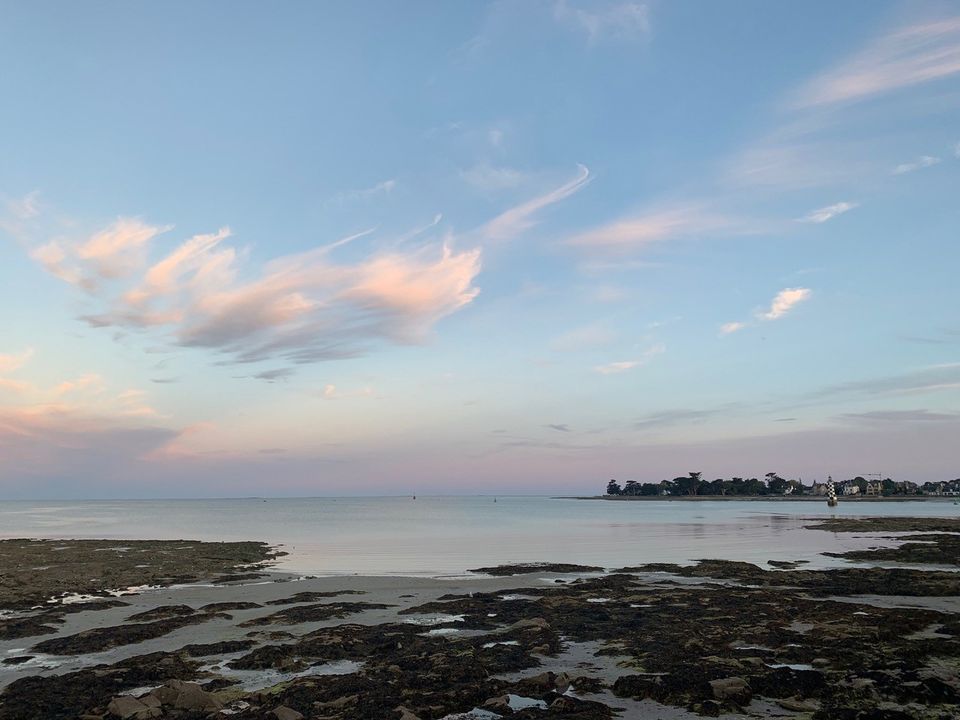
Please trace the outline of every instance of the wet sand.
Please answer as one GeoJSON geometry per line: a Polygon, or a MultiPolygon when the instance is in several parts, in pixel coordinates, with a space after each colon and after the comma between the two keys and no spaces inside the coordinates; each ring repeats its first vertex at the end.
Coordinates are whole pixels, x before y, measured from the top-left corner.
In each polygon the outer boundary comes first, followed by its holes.
{"type": "MultiPolygon", "coordinates": [[[[694,717],[921,718],[956,717],[960,709],[960,572],[872,566],[862,552],[848,568],[807,571],[802,563],[764,567],[718,560],[685,566],[646,565],[602,571],[588,568],[505,566],[455,577],[306,577],[254,570],[244,580],[228,580],[234,570],[256,568],[267,556],[238,558],[194,543],[183,551],[183,573],[197,556],[222,558],[206,582],[181,582],[124,593],[101,585],[98,599],[62,598],[33,610],[9,593],[0,620],[7,634],[0,642],[0,718],[216,717],[435,720],[442,718],[685,718],[694,717]]],[[[902,542],[909,531],[924,539],[902,543],[902,558],[885,546],[885,563],[931,556],[942,541],[942,565],[955,567],[954,544],[958,522],[894,519],[828,525],[818,531],[892,533],[902,542]]],[[[124,580],[139,585],[135,564],[120,558],[124,580]]],[[[98,551],[97,557],[127,556],[125,551],[98,551]]],[[[182,576],[174,562],[166,569],[171,578],[182,576]]]]}

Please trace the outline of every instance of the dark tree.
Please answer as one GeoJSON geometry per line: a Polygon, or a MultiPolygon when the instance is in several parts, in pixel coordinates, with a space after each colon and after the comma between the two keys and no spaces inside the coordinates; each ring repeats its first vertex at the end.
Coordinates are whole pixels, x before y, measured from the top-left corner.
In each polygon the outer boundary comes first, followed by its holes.
{"type": "Polygon", "coordinates": [[[607,485],[606,494],[611,495],[622,495],[622,490],[619,484],[612,478],[607,485]]]}
{"type": "Polygon", "coordinates": [[[678,477],[674,479],[674,483],[680,488],[682,494],[693,496],[697,495],[701,480],[702,472],[691,472],[685,477],[678,477]]]}
{"type": "Polygon", "coordinates": [[[771,472],[772,473],[767,473],[765,477],[770,494],[774,494],[783,495],[789,484],[787,480],[779,476],[777,473],[771,472]]]}

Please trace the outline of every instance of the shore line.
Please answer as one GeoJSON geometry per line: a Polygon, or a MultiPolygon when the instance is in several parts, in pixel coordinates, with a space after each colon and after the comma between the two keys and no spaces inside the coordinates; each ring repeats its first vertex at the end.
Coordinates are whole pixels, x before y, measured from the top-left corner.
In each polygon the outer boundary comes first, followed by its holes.
{"type": "MultiPolygon", "coordinates": [[[[726,496],[710,495],[653,496],[633,495],[595,495],[593,496],[554,496],[550,499],[567,500],[587,500],[672,502],[677,501],[685,502],[712,501],[762,501],[785,502],[817,502],[826,503],[826,496],[744,496],[730,495],[726,496]]],[[[948,505],[953,504],[957,498],[929,496],[901,496],[893,497],[873,496],[869,497],[847,496],[839,498],[840,504],[853,503],[896,502],[938,502],[948,505]]]]}

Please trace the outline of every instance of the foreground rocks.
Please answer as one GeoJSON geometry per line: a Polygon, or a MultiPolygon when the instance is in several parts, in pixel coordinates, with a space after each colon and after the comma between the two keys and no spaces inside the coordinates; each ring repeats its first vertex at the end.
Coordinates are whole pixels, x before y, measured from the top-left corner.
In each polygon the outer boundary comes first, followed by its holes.
{"type": "Polygon", "coordinates": [[[900,562],[916,564],[960,565],[960,518],[923,518],[891,517],[887,518],[833,518],[806,527],[837,532],[899,533],[895,536],[887,535],[883,537],[899,540],[901,544],[893,548],[879,548],[841,553],[824,553],[834,557],[875,562],[900,562]]]}
{"type": "Polygon", "coordinates": [[[12,539],[0,541],[0,608],[26,610],[69,593],[98,596],[106,596],[110,590],[146,585],[167,585],[228,576],[242,570],[259,569],[281,554],[260,542],[213,543],[181,540],[173,541],[41,540],[12,539]]]}
{"type": "MultiPolygon", "coordinates": [[[[235,600],[192,607],[174,603],[127,615],[127,623],[41,640],[36,652],[90,652],[126,637],[132,644],[174,626],[220,627],[229,612],[249,613],[223,629],[231,635],[73,672],[15,680],[0,693],[0,720],[156,718],[242,720],[442,720],[480,709],[486,718],[608,720],[624,709],[634,718],[659,704],[709,717],[775,710],[778,716],[823,720],[935,720],[960,717],[960,614],[916,607],[876,606],[853,597],[860,594],[950,597],[960,595],[954,573],[886,568],[803,569],[799,563],[779,563],[776,570],[710,559],[692,566],[644,565],[607,573],[565,565],[589,576],[545,584],[540,577],[496,582],[497,591],[438,594],[407,605],[388,615],[389,604],[343,598],[358,591],[307,591],[253,603],[237,587],[235,600]],[[365,625],[366,617],[391,621],[365,625]],[[216,616],[218,625],[200,625],[216,616]]],[[[523,564],[500,573],[565,572],[537,564],[523,564]]],[[[919,524],[908,530],[925,534],[939,533],[919,524]]]]}
{"type": "Polygon", "coordinates": [[[570,573],[584,573],[603,572],[604,568],[596,566],[591,566],[563,563],[520,563],[488,567],[474,568],[468,572],[497,576],[507,576],[523,574],[544,573],[555,573],[559,574],[570,573]]]}

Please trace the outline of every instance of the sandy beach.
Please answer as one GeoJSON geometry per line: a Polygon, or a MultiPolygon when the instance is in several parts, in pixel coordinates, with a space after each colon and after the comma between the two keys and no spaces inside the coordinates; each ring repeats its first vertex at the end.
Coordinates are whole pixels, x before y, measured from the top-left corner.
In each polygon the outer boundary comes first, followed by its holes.
{"type": "Polygon", "coordinates": [[[686,718],[690,717],[907,718],[955,717],[960,705],[960,576],[957,572],[960,522],[954,519],[870,518],[819,521],[809,532],[890,534],[900,545],[848,553],[841,568],[807,571],[805,562],[774,561],[764,566],[716,559],[688,565],[654,564],[616,568],[538,564],[489,567],[447,577],[303,576],[269,570],[275,551],[255,543],[59,541],[2,541],[5,570],[0,588],[0,719],[41,718],[297,718],[431,720],[462,718],[686,718]],[[78,582],[74,557],[98,557],[100,575],[122,581],[121,585],[78,582]],[[165,557],[162,573],[135,558],[165,557]]]}

